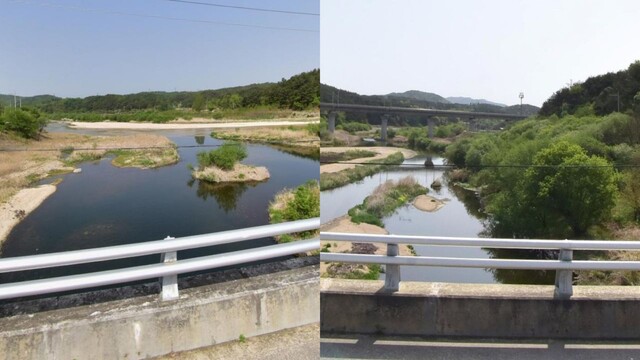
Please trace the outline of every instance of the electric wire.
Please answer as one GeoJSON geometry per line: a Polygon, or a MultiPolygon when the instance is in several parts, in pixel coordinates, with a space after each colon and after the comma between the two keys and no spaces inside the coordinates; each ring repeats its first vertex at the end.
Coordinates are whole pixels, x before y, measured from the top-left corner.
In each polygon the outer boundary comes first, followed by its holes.
{"type": "MultiPolygon", "coordinates": [[[[147,146],[125,147],[89,147],[83,148],[69,147],[47,148],[36,148],[32,149],[26,148],[0,148],[0,153],[5,152],[43,152],[60,151],[64,152],[69,151],[69,152],[76,151],[94,151],[129,150],[142,150],[165,149],[179,149],[202,148],[211,148],[220,147],[226,144],[204,144],[200,145],[180,145],[158,146],[147,146]]],[[[251,141],[252,144],[284,145],[304,143],[311,143],[319,141],[317,140],[298,140],[294,141],[281,142],[275,141],[251,141]]],[[[242,142],[235,142],[233,143],[226,143],[228,146],[229,144],[236,145],[242,145],[242,142]]]]}
{"type": "Polygon", "coordinates": [[[12,2],[15,2],[44,7],[66,9],[88,12],[116,15],[148,18],[197,23],[202,23],[216,25],[240,27],[264,29],[271,30],[300,32],[315,33],[319,33],[319,30],[299,28],[294,28],[270,26],[250,24],[228,22],[208,20],[177,17],[127,12],[120,11],[90,8],[73,5],[63,5],[40,1],[20,0],[12,2]]]}
{"type": "Polygon", "coordinates": [[[245,10],[265,12],[282,13],[287,14],[298,15],[319,16],[319,13],[314,13],[293,11],[285,10],[271,9],[250,7],[230,5],[227,5],[212,3],[196,1],[182,0],[163,0],[166,1],[180,3],[196,5],[201,5],[215,7],[228,8],[241,10],[245,10]]]}

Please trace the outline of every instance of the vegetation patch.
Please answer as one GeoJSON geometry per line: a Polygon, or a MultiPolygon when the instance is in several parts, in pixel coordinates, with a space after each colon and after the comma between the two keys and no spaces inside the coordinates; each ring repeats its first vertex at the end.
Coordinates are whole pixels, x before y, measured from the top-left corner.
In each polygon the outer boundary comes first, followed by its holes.
{"type": "Polygon", "coordinates": [[[224,182],[250,182],[263,181],[271,177],[266,167],[256,167],[238,163],[247,156],[247,152],[246,147],[242,144],[234,142],[226,142],[218,148],[207,152],[201,152],[197,154],[199,165],[198,169],[192,169],[192,176],[197,179],[209,182],[219,183],[224,182]]]}
{"type": "Polygon", "coordinates": [[[307,126],[312,124],[305,126],[272,127],[258,128],[219,129],[211,133],[211,137],[224,140],[238,142],[254,142],[271,144],[275,147],[289,153],[317,159],[319,155],[319,139],[313,128],[307,126]]]}
{"type": "Polygon", "coordinates": [[[320,161],[324,163],[334,162],[341,161],[347,161],[355,159],[365,158],[369,157],[373,157],[377,155],[377,153],[372,151],[356,149],[357,150],[349,150],[345,152],[337,153],[339,152],[325,152],[320,155],[320,161]]]}
{"type": "Polygon", "coordinates": [[[164,149],[155,149],[133,150],[116,150],[108,152],[116,155],[112,162],[113,165],[119,167],[133,167],[147,169],[160,167],[177,163],[179,159],[179,155],[175,147],[164,149]]]}
{"type": "Polygon", "coordinates": [[[419,184],[413,177],[409,176],[397,181],[389,180],[379,186],[364,200],[362,204],[356,206],[348,211],[348,215],[351,217],[351,221],[357,224],[363,222],[383,227],[382,218],[391,214],[397,209],[418,196],[427,193],[428,189],[419,184]]]}
{"type": "MultiPolygon", "coordinates": [[[[320,217],[320,192],[317,180],[312,180],[294,189],[286,189],[278,193],[272,201],[268,208],[270,223],[278,223],[320,217]]],[[[281,243],[295,240],[304,239],[317,235],[318,231],[313,230],[276,237],[276,240],[281,243]]]]}
{"type": "Polygon", "coordinates": [[[404,157],[400,151],[390,155],[384,159],[370,161],[368,162],[376,165],[359,165],[353,168],[343,170],[333,173],[322,173],[320,176],[320,186],[321,190],[328,190],[340,187],[363,179],[368,176],[375,174],[386,169],[390,165],[399,165],[404,161],[404,157]]]}

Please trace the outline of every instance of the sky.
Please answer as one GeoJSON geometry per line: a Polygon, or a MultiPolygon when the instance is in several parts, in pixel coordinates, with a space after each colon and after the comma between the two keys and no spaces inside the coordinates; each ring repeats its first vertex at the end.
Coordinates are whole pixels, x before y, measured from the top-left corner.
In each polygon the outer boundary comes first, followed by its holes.
{"type": "Polygon", "coordinates": [[[509,105],[520,104],[519,93],[524,92],[523,102],[539,106],[555,92],[568,84],[586,80],[590,76],[623,70],[640,57],[640,47],[637,40],[640,33],[640,0],[599,1],[587,0],[496,0],[486,1],[464,0],[321,0],[320,49],[321,82],[342,89],[368,95],[417,90],[436,93],[442,96],[463,96],[485,99],[509,105]]]}
{"type": "Polygon", "coordinates": [[[122,94],[144,91],[188,91],[219,88],[265,82],[276,82],[302,72],[319,68],[319,0],[200,0],[196,2],[310,13],[315,15],[305,15],[246,10],[184,3],[168,0],[0,0],[0,94],[17,94],[23,96],[50,94],[63,97],[81,97],[111,93],[122,94]],[[225,25],[221,23],[248,25],[252,26],[225,25]]]}

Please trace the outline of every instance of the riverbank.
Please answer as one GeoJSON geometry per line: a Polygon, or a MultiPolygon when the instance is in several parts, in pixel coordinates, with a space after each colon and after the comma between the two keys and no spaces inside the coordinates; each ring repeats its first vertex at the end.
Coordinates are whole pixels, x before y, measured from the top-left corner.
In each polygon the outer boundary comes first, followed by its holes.
{"type": "Polygon", "coordinates": [[[351,159],[347,161],[328,164],[324,164],[320,166],[320,173],[322,174],[339,172],[348,169],[352,169],[356,167],[358,162],[378,162],[385,159],[391,155],[398,152],[402,153],[405,160],[417,156],[416,152],[412,150],[404,148],[386,147],[321,147],[321,154],[330,153],[345,153],[349,151],[360,150],[365,150],[375,152],[376,156],[351,159]]]}
{"type": "Polygon", "coordinates": [[[42,185],[37,187],[24,189],[20,190],[6,202],[0,205],[0,250],[4,241],[7,237],[12,229],[28,214],[34,210],[51,195],[56,191],[56,185],[42,185]]]}
{"type": "MultiPolygon", "coordinates": [[[[348,214],[321,225],[320,232],[336,232],[343,233],[366,234],[389,235],[388,231],[382,227],[362,222],[358,224],[351,221],[348,214]]],[[[343,253],[365,253],[379,255],[386,255],[387,247],[385,243],[370,243],[374,247],[362,248],[361,244],[342,241],[322,241],[321,246],[322,252],[343,253]]],[[[407,244],[399,244],[399,255],[404,256],[412,256],[414,253],[411,246],[407,244]]],[[[329,276],[329,269],[330,263],[321,262],[320,267],[321,276],[329,276]]],[[[369,271],[368,267],[364,265],[359,265],[358,269],[349,269],[349,271],[357,271],[365,273],[369,271]]]]}
{"type": "Polygon", "coordinates": [[[238,128],[257,127],[292,126],[318,123],[319,119],[298,119],[263,121],[234,121],[230,122],[214,121],[210,119],[195,119],[188,122],[182,119],[166,123],[144,123],[122,122],[112,122],[108,121],[100,122],[82,122],[72,121],[66,122],[71,129],[87,129],[128,130],[176,130],[195,129],[238,128]],[[203,120],[209,120],[207,123],[203,120]]]}
{"type": "Polygon", "coordinates": [[[139,149],[134,151],[126,150],[117,153],[118,165],[125,167],[153,168],[177,162],[177,152],[172,142],[164,136],[145,134],[122,136],[93,136],[64,133],[44,133],[39,141],[21,139],[5,134],[0,134],[0,148],[2,152],[3,160],[0,164],[0,220],[0,243],[5,239],[13,227],[55,191],[55,184],[33,188],[34,184],[49,176],[73,172],[77,164],[83,161],[96,160],[120,149],[139,149]]]}

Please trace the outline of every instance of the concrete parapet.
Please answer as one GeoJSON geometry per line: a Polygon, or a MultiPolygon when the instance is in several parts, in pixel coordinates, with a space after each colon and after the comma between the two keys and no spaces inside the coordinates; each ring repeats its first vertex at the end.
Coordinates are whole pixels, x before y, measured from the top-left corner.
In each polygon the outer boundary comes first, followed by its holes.
{"type": "Polygon", "coordinates": [[[438,337],[530,338],[601,339],[638,339],[640,335],[640,294],[636,287],[602,286],[576,286],[571,300],[557,300],[553,298],[554,286],[526,285],[491,285],[402,282],[398,292],[384,292],[384,281],[368,281],[329,279],[321,279],[321,330],[326,332],[349,333],[374,333],[388,335],[406,335],[438,337]]]}
{"type": "Polygon", "coordinates": [[[178,300],[161,302],[157,294],[70,308],[0,318],[0,359],[140,359],[207,346],[236,339],[241,335],[248,337],[319,322],[319,269],[316,265],[281,272],[182,290],[178,300]]]}

